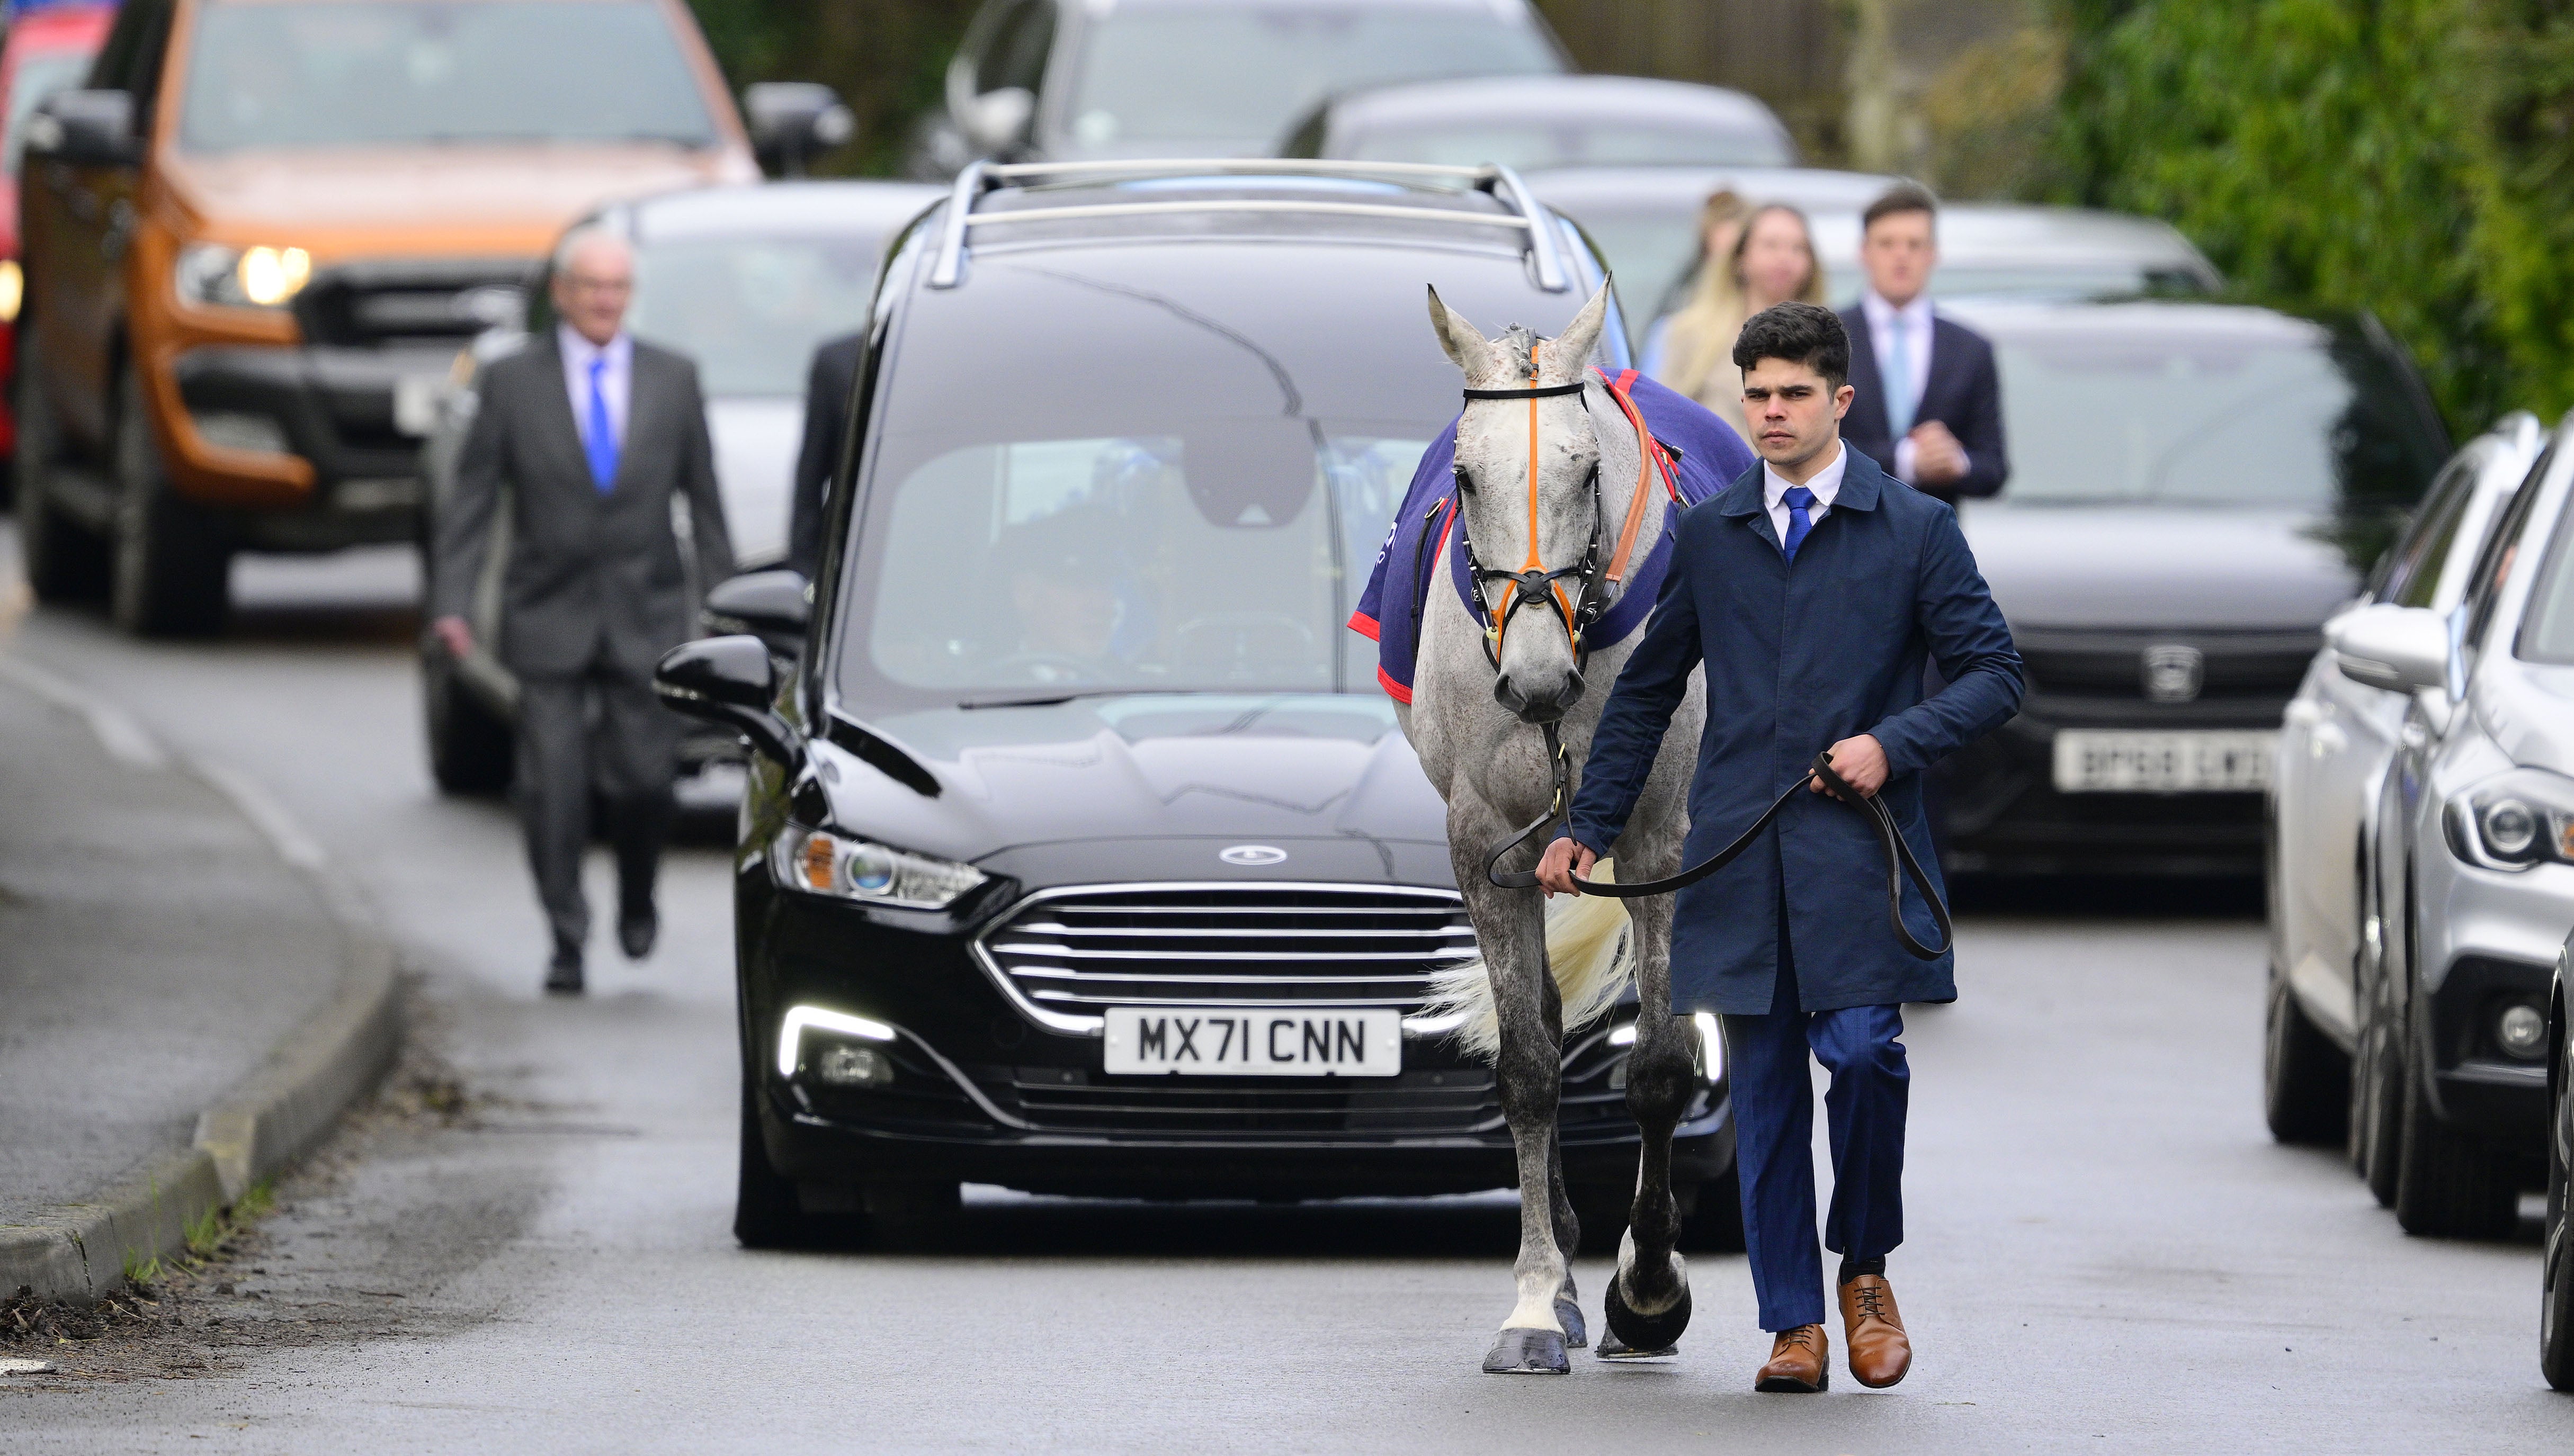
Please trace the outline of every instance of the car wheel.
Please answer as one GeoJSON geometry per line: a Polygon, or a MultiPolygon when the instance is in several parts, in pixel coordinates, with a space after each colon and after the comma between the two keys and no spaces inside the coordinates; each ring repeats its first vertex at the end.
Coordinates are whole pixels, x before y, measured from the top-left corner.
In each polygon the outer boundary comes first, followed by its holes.
{"type": "Polygon", "coordinates": [[[2263,1098],[2266,1121],[2276,1141],[2288,1144],[2327,1144],[2345,1141],[2349,1098],[2349,1060],[2312,1024],[2283,977],[2273,972],[2269,978],[2264,1055],[2263,1098]]]}
{"type": "Polygon", "coordinates": [[[1605,1182],[1593,1183],[1574,1182],[1566,1189],[1580,1227],[1580,1248],[1571,1252],[1595,1256],[1610,1256],[1616,1253],[1629,1222],[1633,1204],[1634,1190],[1632,1185],[1605,1182]]]}
{"type": "Polygon", "coordinates": [[[2508,1236],[2516,1225],[2518,1189],[2506,1160],[2465,1132],[2437,1118],[2428,1099],[2426,1056],[2408,1041],[2402,1059],[2401,1124],[2393,1204],[2397,1222],[2408,1233],[2423,1236],[2492,1239],[2508,1236]]]}
{"type": "Polygon", "coordinates": [[[130,366],[118,396],[112,460],[116,494],[111,615],[119,627],[143,636],[204,636],[221,630],[227,610],[231,547],[218,516],[178,497],[171,488],[147,419],[139,380],[130,366]]]}
{"type": "Polygon", "coordinates": [[[422,649],[422,678],[427,745],[434,778],[443,792],[457,796],[497,794],[509,788],[514,768],[514,736],[511,726],[490,712],[466,686],[444,646],[433,644],[422,649]]]}
{"type": "Polygon", "coordinates": [[[2362,1001],[2358,1046],[2351,1074],[2348,1142],[2352,1164],[2380,1206],[2391,1207],[2395,1201],[2397,1171],[2400,1164],[2402,1088],[2397,1036],[2372,994],[2362,1001]]]}
{"type": "Polygon", "coordinates": [[[45,601],[93,600],[106,593],[109,563],[105,542],[63,514],[49,493],[54,465],[60,454],[59,423],[36,371],[22,367],[17,394],[16,474],[18,485],[17,511],[21,565],[34,595],[45,601]]]}
{"type": "Polygon", "coordinates": [[[796,1183],[775,1170],[765,1152],[756,1105],[757,1090],[751,1077],[746,1075],[741,1086],[738,1174],[733,1233],[742,1247],[756,1249],[788,1249],[806,1246],[814,1240],[814,1222],[802,1209],[796,1183]]]}
{"type": "Polygon", "coordinates": [[[2541,1370],[2550,1387],[2560,1391],[2574,1391],[2574,1233],[2567,1228],[2569,1165],[2574,1163],[2574,1036],[2566,1036],[2560,1049],[2550,1123],[2542,1286],[2541,1370]]]}
{"type": "Polygon", "coordinates": [[[1738,1168],[1730,1168],[1722,1177],[1702,1182],[1697,1188],[1694,1206],[1683,1221],[1678,1245],[1686,1251],[1744,1252],[1746,1243],[1738,1168]]]}

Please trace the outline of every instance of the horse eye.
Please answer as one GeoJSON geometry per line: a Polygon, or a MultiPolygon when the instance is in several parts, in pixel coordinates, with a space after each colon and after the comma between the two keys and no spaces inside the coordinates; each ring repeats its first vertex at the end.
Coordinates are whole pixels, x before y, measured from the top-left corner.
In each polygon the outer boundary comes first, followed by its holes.
{"type": "Polygon", "coordinates": [[[1474,489],[1473,479],[1467,467],[1461,462],[1453,465],[1453,473],[1457,486],[1461,491],[1470,492],[1474,489]]]}

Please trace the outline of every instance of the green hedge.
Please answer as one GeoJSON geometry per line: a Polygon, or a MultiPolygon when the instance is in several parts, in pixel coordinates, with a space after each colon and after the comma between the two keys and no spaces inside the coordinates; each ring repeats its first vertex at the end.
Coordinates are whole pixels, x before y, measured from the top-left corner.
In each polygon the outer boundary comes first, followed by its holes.
{"type": "Polygon", "coordinates": [[[2454,429],[2465,434],[2509,407],[2533,407],[2549,418],[2574,403],[2574,226],[2562,204],[2574,171],[2574,9],[2567,0],[2064,0],[2067,58],[2054,151],[2062,199],[2166,217],[2188,235],[2253,299],[2301,310],[2372,310],[2413,352],[2454,429]]]}

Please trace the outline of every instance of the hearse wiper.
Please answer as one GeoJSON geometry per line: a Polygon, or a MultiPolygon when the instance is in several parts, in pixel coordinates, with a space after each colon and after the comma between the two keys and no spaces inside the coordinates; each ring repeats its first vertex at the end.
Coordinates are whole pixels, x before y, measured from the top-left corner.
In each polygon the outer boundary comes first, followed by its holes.
{"type": "Polygon", "coordinates": [[[967,710],[1053,706],[1087,698],[1196,692],[1202,689],[1141,686],[1103,687],[1063,690],[1019,697],[963,700],[957,704],[958,709],[967,710]]]}

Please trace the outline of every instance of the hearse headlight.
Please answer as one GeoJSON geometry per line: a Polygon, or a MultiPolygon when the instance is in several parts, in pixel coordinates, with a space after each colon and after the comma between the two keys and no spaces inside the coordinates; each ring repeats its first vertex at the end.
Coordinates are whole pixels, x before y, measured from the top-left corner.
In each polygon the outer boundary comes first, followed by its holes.
{"type": "Polygon", "coordinates": [[[2546,860],[2574,864],[2574,780],[2541,769],[2516,769],[2493,778],[2448,801],[2442,819],[2452,850],[2465,860],[2490,868],[2519,871],[2546,860]]]}
{"type": "Polygon", "coordinates": [[[275,309],[285,306],[311,280],[312,258],[304,248],[260,246],[244,249],[217,244],[197,244],[182,250],[174,271],[174,285],[180,298],[192,304],[239,308],[275,309]]]}
{"type": "Polygon", "coordinates": [[[871,841],[790,826],[773,845],[771,861],[777,883],[793,891],[847,900],[930,909],[944,908],[985,881],[984,874],[970,866],[895,848],[871,841]]]}

